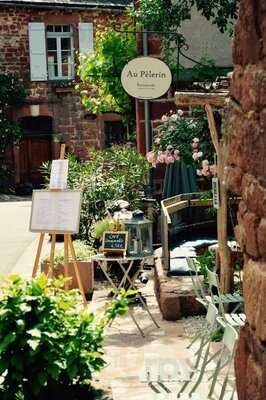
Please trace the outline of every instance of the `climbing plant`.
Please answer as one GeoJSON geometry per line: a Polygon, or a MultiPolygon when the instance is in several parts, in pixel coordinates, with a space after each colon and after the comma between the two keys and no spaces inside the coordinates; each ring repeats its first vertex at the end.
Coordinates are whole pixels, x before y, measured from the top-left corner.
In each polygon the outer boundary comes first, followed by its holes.
{"type": "Polygon", "coordinates": [[[21,131],[19,125],[11,119],[10,114],[10,110],[11,106],[20,106],[24,101],[26,97],[26,93],[23,85],[20,80],[16,77],[12,75],[1,74],[0,77],[0,159],[3,154],[8,144],[18,142],[21,136],[21,131]]]}
{"type": "Polygon", "coordinates": [[[120,80],[120,76],[123,68],[130,60],[136,56],[136,41],[134,33],[122,32],[131,28],[127,26],[123,26],[119,32],[110,27],[103,30],[99,30],[96,34],[95,48],[94,53],[90,55],[82,54],[80,57],[80,64],[79,73],[82,83],[77,87],[80,91],[83,103],[87,107],[89,111],[96,114],[100,112],[117,112],[123,115],[128,120],[132,119],[134,113],[133,102],[124,90],[120,80]]]}

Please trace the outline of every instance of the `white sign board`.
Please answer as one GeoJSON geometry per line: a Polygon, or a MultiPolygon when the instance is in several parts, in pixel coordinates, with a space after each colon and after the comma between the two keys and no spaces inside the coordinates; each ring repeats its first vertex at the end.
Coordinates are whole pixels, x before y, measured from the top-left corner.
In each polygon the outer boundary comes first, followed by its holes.
{"type": "Polygon", "coordinates": [[[30,226],[30,231],[34,232],[73,233],[78,233],[79,229],[81,201],[81,191],[67,191],[69,190],[54,192],[56,191],[38,190],[34,190],[33,192],[31,213],[30,226]]]}
{"type": "Polygon", "coordinates": [[[219,209],[220,205],[220,200],[219,185],[219,181],[217,177],[213,177],[215,178],[212,178],[212,182],[213,200],[213,207],[217,209],[219,209]]]}
{"type": "Polygon", "coordinates": [[[168,66],[162,61],[156,58],[150,57],[139,57],[132,60],[123,68],[121,76],[121,82],[124,89],[130,96],[140,99],[152,99],[159,98],[167,92],[172,82],[172,75],[168,66]]]}
{"type": "Polygon", "coordinates": [[[68,168],[68,160],[53,160],[52,163],[50,178],[50,186],[49,184],[50,189],[65,189],[67,188],[68,168]]]}

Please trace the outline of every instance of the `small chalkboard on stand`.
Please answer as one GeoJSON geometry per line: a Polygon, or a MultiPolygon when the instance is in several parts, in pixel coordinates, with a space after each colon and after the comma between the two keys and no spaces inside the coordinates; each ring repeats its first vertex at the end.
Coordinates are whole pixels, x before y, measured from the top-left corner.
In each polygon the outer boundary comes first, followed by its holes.
{"type": "Polygon", "coordinates": [[[104,233],[103,240],[103,253],[114,254],[118,255],[117,254],[121,253],[125,256],[126,255],[127,247],[128,236],[128,232],[124,231],[117,232],[111,231],[109,231],[104,233]]]}

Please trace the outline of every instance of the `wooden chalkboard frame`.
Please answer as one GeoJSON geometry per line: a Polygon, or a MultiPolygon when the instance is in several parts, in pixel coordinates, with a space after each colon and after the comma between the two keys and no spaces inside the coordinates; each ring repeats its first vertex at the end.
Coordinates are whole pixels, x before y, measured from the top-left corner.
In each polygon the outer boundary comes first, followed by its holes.
{"type": "Polygon", "coordinates": [[[117,232],[111,231],[106,231],[105,233],[104,231],[102,245],[103,252],[114,253],[126,253],[127,249],[128,241],[128,232],[126,231],[121,231],[117,232]],[[123,248],[117,249],[113,248],[109,248],[105,247],[105,236],[109,234],[123,234],[121,235],[125,236],[125,247],[123,248]]]}

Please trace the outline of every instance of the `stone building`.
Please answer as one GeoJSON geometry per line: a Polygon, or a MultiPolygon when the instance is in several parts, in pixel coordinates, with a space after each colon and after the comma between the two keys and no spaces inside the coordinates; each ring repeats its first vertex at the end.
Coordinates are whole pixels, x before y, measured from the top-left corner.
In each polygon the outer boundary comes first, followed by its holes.
{"type": "Polygon", "coordinates": [[[114,19],[116,23],[123,18],[124,11],[130,0],[69,0],[65,1],[57,0],[0,0],[0,73],[9,73],[16,74],[22,79],[27,91],[27,100],[24,106],[14,111],[13,119],[20,121],[23,131],[23,136],[19,146],[9,151],[9,158],[15,170],[15,182],[19,184],[30,183],[36,186],[40,183],[39,165],[44,161],[57,157],[60,142],[66,143],[66,150],[74,153],[82,159],[86,156],[86,146],[92,146],[100,148],[105,146],[105,131],[114,127],[121,129],[121,117],[114,114],[96,115],[90,115],[80,101],[79,94],[75,91],[77,52],[93,52],[95,32],[99,26],[108,26],[114,19]]]}
{"type": "Polygon", "coordinates": [[[236,228],[237,238],[243,250],[245,260],[243,285],[244,289],[245,311],[247,319],[245,327],[241,330],[235,363],[237,382],[238,396],[239,400],[266,400],[266,394],[266,5],[265,0],[241,0],[240,14],[235,33],[233,56],[235,66],[231,90],[232,104],[228,124],[232,128],[228,130],[229,138],[229,149],[230,163],[232,168],[229,175],[229,184],[232,191],[242,197],[239,208],[238,217],[238,224],[236,228]]]}

